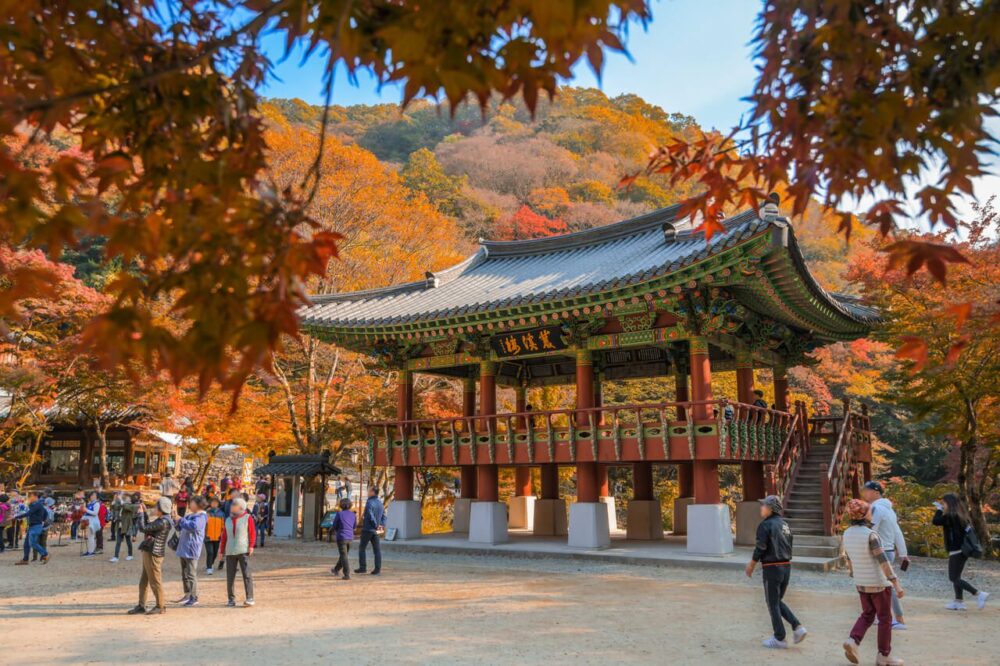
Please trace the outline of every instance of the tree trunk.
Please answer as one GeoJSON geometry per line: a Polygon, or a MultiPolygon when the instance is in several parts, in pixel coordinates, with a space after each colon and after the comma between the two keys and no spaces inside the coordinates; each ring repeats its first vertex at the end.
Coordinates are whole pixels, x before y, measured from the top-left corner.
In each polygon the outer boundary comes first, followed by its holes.
{"type": "Polygon", "coordinates": [[[978,437],[978,417],[975,405],[972,401],[966,399],[966,415],[969,436],[960,444],[960,469],[958,479],[959,493],[968,508],[971,522],[980,540],[986,555],[991,553],[991,541],[988,527],[983,510],[983,499],[977,477],[978,437]]]}
{"type": "Polygon", "coordinates": [[[96,431],[100,447],[99,465],[101,482],[101,487],[105,489],[110,488],[110,480],[107,465],[107,440],[106,435],[107,431],[107,427],[103,428],[98,424],[96,431]]]}

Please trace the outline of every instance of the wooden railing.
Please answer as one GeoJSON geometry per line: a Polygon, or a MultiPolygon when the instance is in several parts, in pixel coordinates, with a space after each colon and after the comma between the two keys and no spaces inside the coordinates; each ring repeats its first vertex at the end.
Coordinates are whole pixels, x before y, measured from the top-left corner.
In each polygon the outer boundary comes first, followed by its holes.
{"type": "Polygon", "coordinates": [[[685,436],[689,442],[690,458],[694,457],[696,428],[713,423],[719,438],[719,460],[773,460],[787,440],[797,416],[786,412],[722,400],[619,405],[521,412],[482,416],[464,416],[365,423],[369,438],[370,459],[374,460],[376,444],[380,443],[392,451],[392,446],[419,446],[421,464],[441,464],[441,446],[454,449],[452,460],[457,459],[459,445],[472,446],[475,460],[475,449],[480,446],[488,447],[493,461],[496,446],[507,446],[507,460],[514,460],[514,446],[520,442],[528,442],[529,463],[555,461],[554,447],[557,443],[590,446],[596,460],[599,440],[613,440],[616,459],[621,459],[621,442],[628,437],[644,443],[650,437],[661,439],[666,451],[671,437],[685,436]],[[548,454],[535,461],[534,444],[546,444],[548,454]],[[425,449],[432,450],[431,459],[425,458],[425,449]]]}
{"type": "Polygon", "coordinates": [[[851,496],[858,497],[860,488],[860,475],[859,452],[864,445],[870,447],[871,436],[870,423],[866,408],[862,406],[861,412],[851,412],[850,400],[844,400],[844,412],[836,425],[836,441],[829,465],[821,465],[822,501],[823,511],[824,533],[830,537],[837,533],[848,501],[851,496]]]}
{"type": "Polygon", "coordinates": [[[783,504],[787,505],[789,492],[794,485],[802,462],[808,453],[811,440],[808,431],[805,403],[798,401],[796,405],[788,432],[780,450],[777,459],[770,472],[771,486],[769,493],[777,495],[781,500],[783,504]]]}

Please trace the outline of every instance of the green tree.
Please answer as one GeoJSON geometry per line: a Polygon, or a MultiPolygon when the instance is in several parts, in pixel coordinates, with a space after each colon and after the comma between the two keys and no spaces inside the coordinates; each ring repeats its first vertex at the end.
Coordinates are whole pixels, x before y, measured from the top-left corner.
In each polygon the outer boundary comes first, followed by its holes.
{"type": "Polygon", "coordinates": [[[448,176],[433,152],[426,148],[421,148],[410,154],[406,164],[400,173],[403,183],[412,190],[424,193],[429,201],[443,213],[453,217],[460,217],[462,210],[463,197],[462,193],[466,179],[460,176],[448,176]]]}

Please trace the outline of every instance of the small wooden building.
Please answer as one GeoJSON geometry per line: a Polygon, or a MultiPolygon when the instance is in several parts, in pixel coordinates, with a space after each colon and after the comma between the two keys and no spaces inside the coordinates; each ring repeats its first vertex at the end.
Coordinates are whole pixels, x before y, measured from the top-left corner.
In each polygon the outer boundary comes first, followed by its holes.
{"type": "Polygon", "coordinates": [[[320,522],[325,511],[327,480],[330,476],[340,476],[341,470],[330,462],[330,453],[325,451],[318,455],[277,455],[271,451],[267,465],[255,469],[254,474],[259,477],[270,475],[273,481],[270,485],[270,499],[272,522],[272,534],[277,537],[296,538],[301,524],[302,539],[320,538],[320,522]]]}

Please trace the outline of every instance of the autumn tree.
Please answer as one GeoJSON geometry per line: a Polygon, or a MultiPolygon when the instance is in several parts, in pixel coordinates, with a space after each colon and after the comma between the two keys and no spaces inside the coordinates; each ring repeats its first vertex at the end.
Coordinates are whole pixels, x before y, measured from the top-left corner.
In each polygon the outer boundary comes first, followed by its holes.
{"type": "MultiPolygon", "coordinates": [[[[961,225],[964,239],[956,248],[969,260],[952,268],[944,285],[925,273],[909,276],[905,265],[883,271],[875,251],[856,259],[850,276],[863,285],[865,295],[880,308],[887,322],[875,334],[898,348],[897,356],[905,362],[906,370],[894,374],[889,392],[892,399],[911,408],[919,419],[929,419],[934,425],[934,430],[959,442],[961,459],[958,477],[960,494],[967,503],[977,531],[985,546],[990,543],[984,513],[985,499],[998,490],[1000,442],[1000,400],[995,389],[1000,383],[1000,333],[996,325],[1000,312],[1000,219],[991,202],[979,208],[976,220],[961,225]]],[[[926,243],[939,241],[939,236],[913,234],[898,242],[926,243]]]]}
{"type": "Polygon", "coordinates": [[[559,219],[551,219],[535,212],[528,206],[524,205],[511,216],[500,224],[497,229],[498,239],[503,240],[520,240],[549,236],[567,232],[566,223],[559,219]]]}

